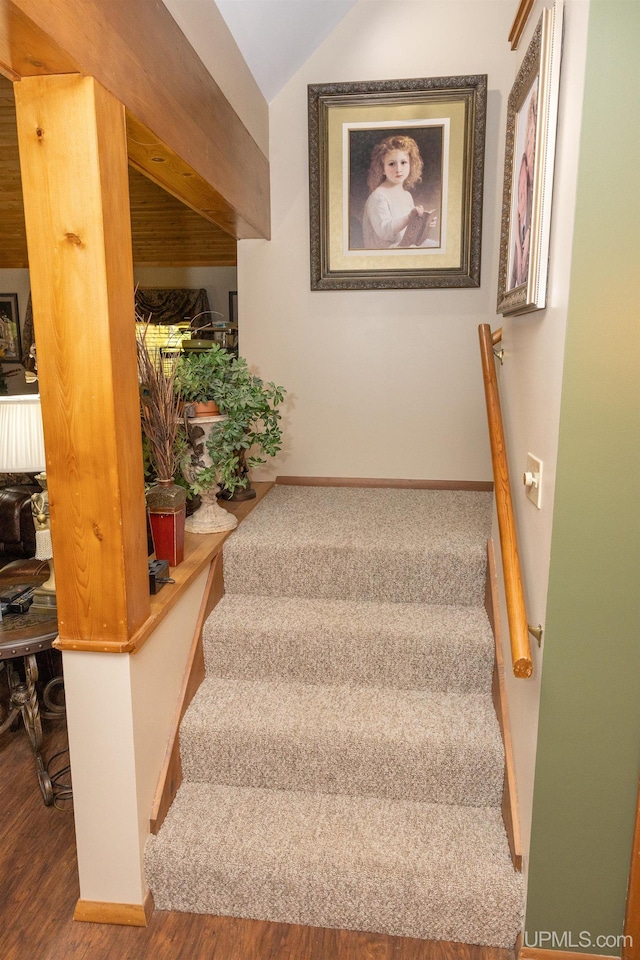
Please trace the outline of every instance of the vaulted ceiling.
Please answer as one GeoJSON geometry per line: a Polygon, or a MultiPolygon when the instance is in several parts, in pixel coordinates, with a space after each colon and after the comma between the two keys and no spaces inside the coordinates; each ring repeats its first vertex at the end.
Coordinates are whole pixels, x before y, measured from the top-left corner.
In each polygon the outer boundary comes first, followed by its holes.
{"type": "MultiPolygon", "coordinates": [[[[129,171],[130,201],[133,259],[136,266],[164,266],[203,265],[232,266],[236,264],[236,240],[211,222],[204,219],[131,167],[129,171]]],[[[15,114],[15,106],[12,83],[0,75],[0,268],[28,267],[28,259],[15,114]]]]}
{"type": "Polygon", "coordinates": [[[212,7],[217,5],[243,57],[266,100],[269,104],[286,83],[292,77],[355,4],[358,0],[162,0],[210,72],[215,68],[207,42],[212,7]]]}

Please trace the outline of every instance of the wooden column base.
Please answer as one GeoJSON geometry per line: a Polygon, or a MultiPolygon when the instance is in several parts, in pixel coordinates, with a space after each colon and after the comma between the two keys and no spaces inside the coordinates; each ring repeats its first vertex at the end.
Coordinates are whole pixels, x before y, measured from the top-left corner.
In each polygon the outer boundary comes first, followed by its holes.
{"type": "Polygon", "coordinates": [[[78,899],[74,913],[74,921],[146,927],[153,914],[155,907],[152,895],[149,890],[143,904],[131,904],[85,900],[78,899]]]}

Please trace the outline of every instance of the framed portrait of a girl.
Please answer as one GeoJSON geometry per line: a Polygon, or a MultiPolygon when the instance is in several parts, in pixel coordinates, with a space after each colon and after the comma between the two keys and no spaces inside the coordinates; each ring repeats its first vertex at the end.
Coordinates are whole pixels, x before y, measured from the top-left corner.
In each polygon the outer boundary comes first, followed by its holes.
{"type": "Polygon", "coordinates": [[[479,286],[487,77],[483,75],[430,79],[309,85],[311,290],[479,286]]]}
{"type": "Polygon", "coordinates": [[[562,28],[562,2],[543,10],[508,99],[497,312],[506,315],[521,314],[544,308],[546,302],[552,196],[562,28]]]}

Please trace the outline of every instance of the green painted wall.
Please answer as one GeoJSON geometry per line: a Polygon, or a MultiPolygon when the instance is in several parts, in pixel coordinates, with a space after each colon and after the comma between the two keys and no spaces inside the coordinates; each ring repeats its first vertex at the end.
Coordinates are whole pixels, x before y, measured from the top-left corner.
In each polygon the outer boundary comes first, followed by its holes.
{"type": "Polygon", "coordinates": [[[536,772],[525,944],[620,956],[620,945],[612,939],[622,934],[640,755],[640,6],[637,0],[591,0],[584,104],[562,405],[536,772]]]}

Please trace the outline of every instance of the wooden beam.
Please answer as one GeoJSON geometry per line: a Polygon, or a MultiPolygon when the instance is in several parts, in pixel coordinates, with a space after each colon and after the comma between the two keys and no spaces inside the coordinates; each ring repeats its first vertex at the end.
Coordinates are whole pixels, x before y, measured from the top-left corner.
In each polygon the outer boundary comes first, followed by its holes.
{"type": "Polygon", "coordinates": [[[126,106],[128,119],[145,137],[132,136],[141,148],[133,163],[175,196],[238,238],[268,238],[270,234],[269,163],[163,4],[152,0],[87,0],[56,0],[55,4],[35,0],[0,0],[0,67],[9,76],[29,76],[35,73],[79,71],[94,77],[126,106]],[[147,144],[153,145],[155,155],[162,144],[166,150],[164,174],[158,174],[158,163],[144,151],[147,144]]]}
{"type": "Polygon", "coordinates": [[[81,72],[79,65],[61,50],[44,31],[37,27],[27,15],[16,5],[8,0],[0,0],[0,72],[13,81],[25,76],[81,72]]]}
{"type": "Polygon", "coordinates": [[[236,238],[236,223],[233,211],[227,206],[221,206],[219,193],[174,151],[168,147],[136,118],[127,112],[126,118],[129,161],[132,167],[153,183],[226,233],[230,240],[236,238]]]}
{"type": "Polygon", "coordinates": [[[39,375],[47,456],[54,562],[59,571],[57,590],[60,638],[127,641],[149,614],[147,555],[134,322],[133,285],[125,124],[123,106],[91,77],[69,76],[28,77],[16,85],[16,104],[39,375]]]}

